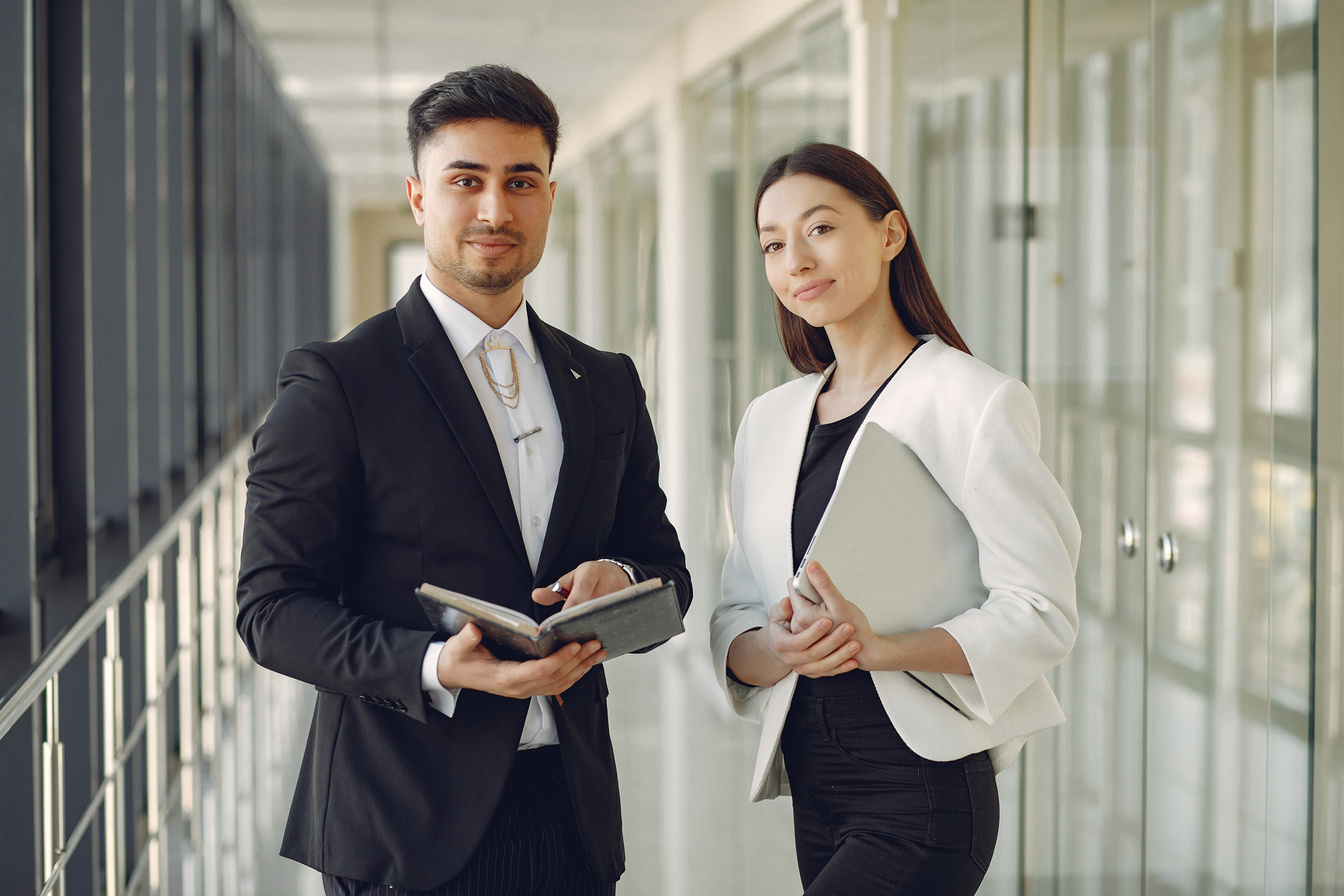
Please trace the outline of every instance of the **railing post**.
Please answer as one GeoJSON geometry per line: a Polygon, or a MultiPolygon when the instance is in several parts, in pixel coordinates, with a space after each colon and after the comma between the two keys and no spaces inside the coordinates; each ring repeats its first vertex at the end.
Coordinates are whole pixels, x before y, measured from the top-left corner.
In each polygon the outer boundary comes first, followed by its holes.
{"type": "Polygon", "coordinates": [[[122,664],[120,638],[120,604],[107,608],[105,620],[105,649],[102,666],[103,726],[103,776],[111,780],[104,798],[104,855],[105,893],[109,896],[121,896],[124,880],[123,875],[125,798],[124,773],[119,763],[124,733],[122,722],[122,664]]]}
{"type": "MultiPolygon", "coordinates": [[[[60,737],[59,708],[59,676],[53,676],[47,683],[45,691],[45,738],[42,745],[42,837],[43,881],[49,881],[64,848],[64,749],[60,737]]],[[[64,877],[63,872],[52,892],[55,896],[65,896],[64,877]]]]}
{"type": "Polygon", "coordinates": [[[217,761],[219,740],[218,677],[218,636],[216,632],[217,550],[217,494],[212,490],[202,501],[199,547],[199,607],[200,733],[200,801],[199,808],[201,836],[200,852],[204,877],[204,894],[217,893],[222,870],[219,822],[218,775],[217,761]]]}
{"type": "Polygon", "coordinates": [[[162,555],[155,554],[149,561],[147,575],[147,598],[145,608],[145,633],[146,779],[148,885],[151,896],[163,896],[167,891],[166,851],[162,843],[162,823],[167,811],[164,801],[167,782],[168,745],[162,706],[167,659],[166,640],[167,635],[163,596],[164,576],[162,555]]]}
{"type": "Polygon", "coordinates": [[[185,517],[178,523],[177,554],[177,666],[179,707],[180,795],[180,810],[185,830],[187,846],[182,855],[182,882],[184,894],[198,894],[199,870],[198,863],[201,847],[201,835],[199,815],[199,774],[197,755],[200,726],[197,692],[198,683],[196,637],[197,621],[197,580],[194,514],[185,517]]]}
{"type": "Polygon", "coordinates": [[[237,707],[237,681],[233,631],[228,622],[231,615],[227,609],[235,602],[228,598],[233,593],[234,497],[232,468],[221,472],[218,492],[215,565],[212,571],[215,583],[214,600],[211,613],[217,653],[216,671],[218,687],[217,722],[221,735],[226,731],[231,736],[221,737],[217,744],[216,766],[218,791],[232,797],[219,802],[219,823],[221,850],[221,876],[224,896],[237,896],[239,889],[241,819],[240,786],[243,779],[239,763],[239,737],[237,707]]]}

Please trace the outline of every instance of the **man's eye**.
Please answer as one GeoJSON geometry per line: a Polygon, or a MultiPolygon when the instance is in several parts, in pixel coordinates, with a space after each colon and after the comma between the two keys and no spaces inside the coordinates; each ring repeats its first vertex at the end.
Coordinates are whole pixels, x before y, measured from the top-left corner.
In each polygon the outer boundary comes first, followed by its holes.
{"type": "Polygon", "coordinates": [[[474,177],[464,176],[455,179],[453,183],[458,186],[467,187],[471,187],[476,186],[478,182],[474,177]]]}
{"type": "Polygon", "coordinates": [[[534,185],[529,181],[520,179],[512,182],[511,185],[516,189],[524,189],[532,187],[534,185]]]}

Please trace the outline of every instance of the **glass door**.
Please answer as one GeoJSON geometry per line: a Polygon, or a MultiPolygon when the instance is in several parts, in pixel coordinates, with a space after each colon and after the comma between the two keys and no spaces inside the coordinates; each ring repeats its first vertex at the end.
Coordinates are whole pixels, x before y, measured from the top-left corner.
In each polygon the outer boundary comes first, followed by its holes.
{"type": "Polygon", "coordinates": [[[1054,735],[1051,765],[1030,784],[1026,831],[1047,831],[1050,848],[1026,850],[1029,892],[1169,894],[1306,893],[1309,862],[1313,511],[1314,269],[1314,12],[1310,5],[1228,0],[1176,3],[1066,1],[1048,6],[1062,21],[1037,33],[1059,36],[1033,93],[1046,107],[1034,151],[1040,173],[1033,196],[1059,216],[1046,222],[1028,279],[1032,376],[1058,453],[1058,469],[1082,523],[1084,542],[1078,573],[1080,640],[1056,679],[1069,722],[1054,735]]]}
{"type": "MultiPolygon", "coordinates": [[[[1063,4],[1063,44],[1058,50],[1058,123],[1052,130],[1058,149],[1037,148],[1041,174],[1036,203],[1058,208],[1057,216],[1045,218],[1033,269],[1033,292],[1044,300],[1033,319],[1032,387],[1043,397],[1047,429],[1058,433],[1058,470],[1085,533],[1078,570],[1079,638],[1070,658],[1057,674],[1057,690],[1069,721],[1055,736],[1055,786],[1042,788],[1039,774],[1032,777],[1032,812],[1055,812],[1054,848],[1028,853],[1046,866],[1028,869],[1028,877],[1048,877],[1047,893],[1139,893],[1143,859],[1146,612],[1148,370],[1151,188],[1150,143],[1152,53],[1147,0],[1105,4],[1074,2],[1063,4]]],[[[1027,830],[1040,830],[1029,816],[1027,830]]]]}

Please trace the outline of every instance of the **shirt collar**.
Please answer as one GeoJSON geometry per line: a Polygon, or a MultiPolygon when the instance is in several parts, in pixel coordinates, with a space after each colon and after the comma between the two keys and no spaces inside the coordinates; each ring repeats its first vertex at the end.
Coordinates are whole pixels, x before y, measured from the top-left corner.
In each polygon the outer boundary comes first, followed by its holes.
{"type": "MultiPolygon", "coordinates": [[[[419,279],[421,290],[449,338],[461,361],[477,350],[487,335],[495,330],[434,285],[425,273],[419,279]]],[[[498,329],[512,335],[532,363],[536,364],[537,352],[527,314],[527,304],[524,300],[506,323],[498,329]]]]}

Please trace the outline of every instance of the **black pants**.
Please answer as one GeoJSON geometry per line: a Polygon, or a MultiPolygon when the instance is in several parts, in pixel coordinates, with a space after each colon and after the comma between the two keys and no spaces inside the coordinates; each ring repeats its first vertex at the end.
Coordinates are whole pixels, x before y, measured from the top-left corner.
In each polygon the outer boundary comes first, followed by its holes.
{"type": "Polygon", "coordinates": [[[613,896],[616,884],[601,881],[591,873],[575,831],[576,822],[565,784],[557,746],[519,752],[498,807],[478,849],[460,874],[432,890],[415,891],[323,874],[325,896],[544,896],[613,896]]]}
{"type": "Polygon", "coordinates": [[[998,794],[991,763],[984,752],[950,762],[935,762],[916,755],[896,733],[875,693],[856,696],[795,697],[781,739],[793,800],[795,836],[800,874],[808,896],[930,896],[969,896],[979,889],[996,844],[999,816],[998,794]]]}

